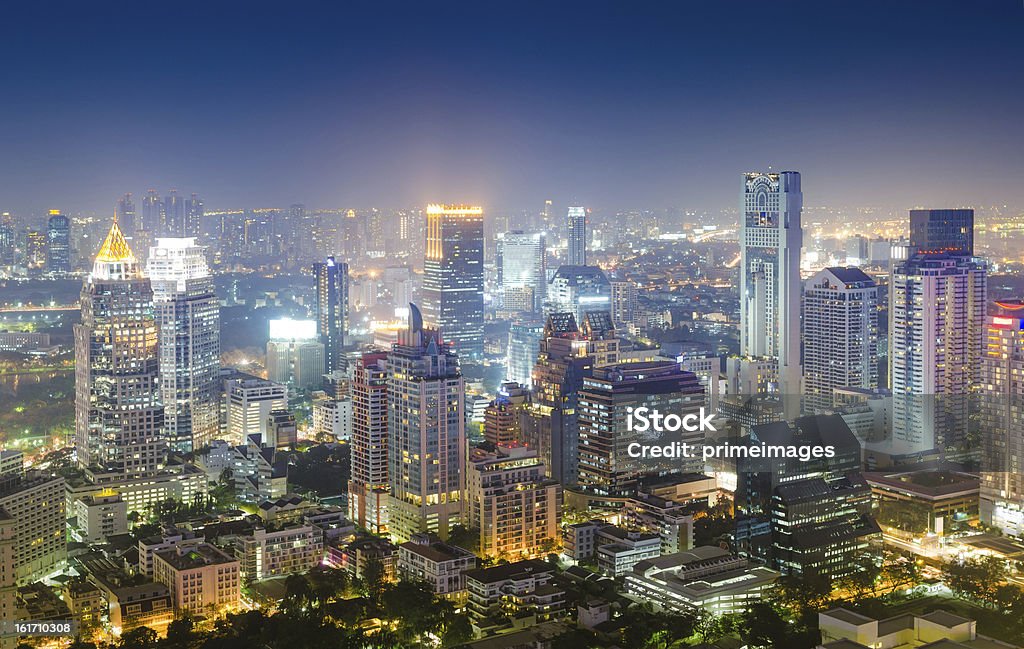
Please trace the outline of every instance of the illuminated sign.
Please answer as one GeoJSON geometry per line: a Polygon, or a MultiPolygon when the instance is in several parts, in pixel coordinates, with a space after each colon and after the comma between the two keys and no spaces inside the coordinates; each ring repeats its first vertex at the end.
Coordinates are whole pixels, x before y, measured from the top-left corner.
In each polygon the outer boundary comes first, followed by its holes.
{"type": "Polygon", "coordinates": [[[296,320],[286,318],[282,319],[275,319],[269,320],[269,335],[271,340],[315,340],[317,336],[317,324],[315,320],[296,320]]]}

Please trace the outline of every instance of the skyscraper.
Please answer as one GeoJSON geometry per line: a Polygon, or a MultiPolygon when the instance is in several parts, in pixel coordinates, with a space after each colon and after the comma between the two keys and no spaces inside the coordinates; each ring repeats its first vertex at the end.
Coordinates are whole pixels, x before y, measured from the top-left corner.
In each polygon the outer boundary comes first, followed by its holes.
{"type": "Polygon", "coordinates": [[[322,384],[325,371],[325,345],[317,340],[317,322],[312,320],[270,319],[269,340],[267,344],[267,361],[268,379],[275,382],[289,384],[302,389],[316,388],[322,384]]]}
{"type": "Polygon", "coordinates": [[[832,408],[833,402],[832,393],[834,388],[855,387],[872,389],[878,387],[877,347],[878,343],[878,287],[874,280],[859,269],[834,267],[821,270],[806,282],[803,295],[804,385],[804,408],[809,412],[832,408]]]}
{"type": "Polygon", "coordinates": [[[913,218],[909,257],[893,265],[890,292],[890,380],[893,393],[893,441],[896,452],[911,453],[938,448],[944,450],[962,447],[966,439],[968,424],[968,390],[980,377],[986,297],[986,267],[981,261],[970,256],[973,246],[972,216],[961,210],[918,210],[913,218]]]}
{"type": "Polygon", "coordinates": [[[403,542],[418,532],[431,531],[446,539],[451,527],[462,518],[465,487],[466,440],[464,406],[465,387],[457,356],[443,341],[438,331],[425,328],[419,309],[411,304],[409,330],[400,333],[399,340],[387,358],[388,384],[388,456],[390,493],[388,510],[390,534],[403,542]]]}
{"type": "MultiPolygon", "coordinates": [[[[775,358],[778,364],[779,392],[785,396],[799,395],[801,383],[800,352],[800,294],[801,290],[800,261],[802,242],[801,218],[802,200],[800,176],[798,172],[765,173],[752,172],[744,175],[743,199],[741,207],[740,238],[741,261],[740,288],[741,335],[740,354],[746,356],[775,358]]],[[[786,400],[786,415],[793,414],[793,398],[786,400]]]]}
{"type": "Polygon", "coordinates": [[[160,232],[165,220],[164,211],[164,204],[156,190],[150,189],[142,200],[142,216],[141,223],[137,225],[143,230],[154,236],[160,232]]]}
{"type": "Polygon", "coordinates": [[[578,206],[568,207],[567,223],[568,241],[568,251],[565,264],[575,266],[587,266],[587,245],[586,208],[578,206]]]}
{"type": "Polygon", "coordinates": [[[501,282],[504,293],[508,295],[511,290],[524,287],[531,289],[533,299],[530,310],[538,310],[542,307],[546,293],[545,250],[545,237],[543,233],[525,233],[521,231],[505,232],[501,241],[501,282]]]}
{"type": "Polygon", "coordinates": [[[578,323],[582,323],[587,313],[596,312],[610,313],[611,305],[611,284],[603,271],[597,266],[577,266],[563,265],[557,269],[549,284],[547,292],[547,313],[564,312],[573,313],[578,323]]]}
{"type": "Polygon", "coordinates": [[[66,274],[71,271],[70,248],[70,220],[58,210],[51,210],[47,225],[47,272],[60,275],[66,274]]]}
{"type": "Polygon", "coordinates": [[[351,479],[348,486],[349,517],[353,522],[375,534],[385,534],[388,525],[387,506],[387,496],[389,485],[388,470],[388,389],[387,354],[381,353],[364,354],[355,365],[352,382],[352,406],[353,414],[351,444],[351,479]]]}
{"type": "Polygon", "coordinates": [[[484,254],[483,211],[482,207],[431,204],[427,206],[422,310],[425,327],[440,330],[445,340],[451,343],[461,358],[479,358],[483,352],[484,316],[484,254]]]}
{"type": "Polygon", "coordinates": [[[325,372],[330,373],[343,369],[342,351],[349,326],[349,290],[348,263],[336,262],[333,256],[322,263],[315,263],[313,269],[316,280],[317,299],[316,308],[318,335],[325,348],[325,372]]]}
{"type": "Polygon", "coordinates": [[[204,248],[197,245],[195,238],[160,238],[150,250],[147,267],[152,287],[154,312],[159,329],[159,362],[161,399],[163,403],[166,436],[172,448],[185,453],[200,449],[217,437],[219,431],[220,389],[220,312],[212,275],[207,265],[204,248]]]}
{"type": "Polygon", "coordinates": [[[981,522],[1001,530],[1005,535],[1024,536],[1024,473],[1021,468],[1024,464],[1024,301],[1006,300],[995,303],[995,313],[986,319],[985,353],[982,363],[983,370],[980,415],[982,435],[982,464],[980,500],[981,522]]]}
{"type": "Polygon", "coordinates": [[[95,478],[103,474],[126,477],[151,473],[161,467],[166,455],[166,441],[162,436],[164,415],[159,393],[158,330],[154,316],[152,287],[115,221],[95,258],[92,271],[84,281],[81,295],[82,321],[74,327],[76,358],[76,450],[79,465],[95,478]]]}
{"type": "Polygon", "coordinates": [[[204,216],[204,203],[196,193],[192,193],[190,198],[184,201],[184,219],[182,229],[182,234],[178,235],[184,237],[199,237],[200,233],[201,221],[204,216]]]}
{"type": "Polygon", "coordinates": [[[136,209],[132,194],[128,192],[118,200],[115,210],[115,215],[121,228],[127,239],[131,240],[133,238],[138,225],[136,218],[136,209]]]}
{"type": "Polygon", "coordinates": [[[183,200],[178,194],[177,189],[172,189],[165,198],[163,203],[164,215],[164,220],[159,232],[160,236],[169,237],[181,237],[190,236],[185,233],[185,213],[183,200]]]}

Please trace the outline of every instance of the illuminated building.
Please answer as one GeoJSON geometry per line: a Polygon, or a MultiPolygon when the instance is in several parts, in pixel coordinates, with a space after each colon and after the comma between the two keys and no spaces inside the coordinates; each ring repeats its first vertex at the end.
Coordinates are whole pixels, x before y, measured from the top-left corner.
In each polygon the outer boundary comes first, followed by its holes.
{"type": "Polygon", "coordinates": [[[532,383],[532,372],[538,356],[540,341],[543,336],[544,326],[542,322],[513,322],[510,327],[506,363],[506,380],[530,387],[532,383]]]}
{"type": "Polygon", "coordinates": [[[69,273],[71,269],[70,222],[67,216],[63,215],[57,210],[51,210],[47,225],[47,257],[46,268],[48,273],[62,275],[69,273]]]}
{"type": "Polygon", "coordinates": [[[164,220],[158,234],[163,237],[183,237],[190,236],[185,233],[185,217],[184,202],[175,189],[172,189],[164,199],[163,204],[163,212],[164,220]]]}
{"type": "Polygon", "coordinates": [[[283,384],[256,378],[242,378],[228,381],[226,385],[227,413],[227,437],[232,443],[240,444],[250,435],[258,433],[263,441],[267,441],[267,420],[273,410],[287,410],[287,388],[283,384]]]}
{"type": "Polygon", "coordinates": [[[577,417],[578,395],[585,377],[590,376],[595,366],[617,362],[618,355],[618,341],[607,314],[592,314],[581,332],[572,313],[553,313],[548,317],[533,373],[533,400],[521,421],[523,440],[538,451],[552,478],[564,486],[576,485],[578,477],[578,454],[579,430],[577,417]]]}
{"type": "Polygon", "coordinates": [[[566,312],[572,313],[578,322],[583,322],[586,314],[593,312],[609,312],[611,308],[611,285],[605,273],[599,267],[585,266],[560,266],[549,283],[547,297],[547,313],[566,312]]]}
{"type": "MultiPolygon", "coordinates": [[[[15,573],[16,520],[7,512],[0,507],[0,620],[17,620],[17,585],[15,573]]],[[[17,635],[0,635],[0,649],[14,649],[18,643],[17,635]]]]}
{"type": "Polygon", "coordinates": [[[430,586],[434,594],[461,601],[466,596],[464,571],[475,568],[477,561],[473,553],[463,548],[445,543],[435,536],[428,534],[417,534],[409,541],[401,544],[398,548],[398,557],[397,570],[402,580],[425,582],[430,586]]]}
{"type": "Polygon", "coordinates": [[[139,225],[136,219],[136,208],[131,192],[124,194],[118,201],[115,208],[115,216],[127,239],[132,240],[139,225]]]}
{"type": "Polygon", "coordinates": [[[3,472],[0,476],[0,512],[6,512],[14,522],[8,532],[13,534],[15,541],[9,560],[0,568],[7,580],[13,580],[21,585],[41,579],[62,567],[67,557],[65,479],[38,472],[25,472],[23,453],[15,451],[4,451],[3,472]]]}
{"type": "Polygon", "coordinates": [[[500,241],[501,249],[501,283],[505,299],[505,310],[513,312],[538,310],[543,306],[547,281],[545,269],[545,237],[543,233],[525,233],[521,231],[505,232],[500,241]],[[530,300],[522,300],[516,305],[511,298],[517,294],[528,295],[530,300]]]}
{"type": "Polygon", "coordinates": [[[238,606],[240,599],[240,562],[207,542],[191,546],[179,546],[156,552],[154,556],[154,580],[168,587],[174,608],[177,612],[205,613],[211,610],[217,611],[238,606]]]}
{"type": "Polygon", "coordinates": [[[200,227],[201,221],[204,216],[204,203],[196,193],[192,193],[190,198],[184,201],[184,218],[182,224],[180,237],[198,237],[200,234],[200,227]]]}
{"type": "Polygon", "coordinates": [[[375,534],[384,534],[387,529],[388,455],[388,376],[386,363],[387,355],[383,353],[364,354],[355,365],[352,382],[351,479],[348,486],[349,515],[353,522],[375,534]]]}
{"type": "Polygon", "coordinates": [[[878,387],[878,287],[874,280],[858,269],[852,268],[827,268],[820,271],[805,283],[803,312],[804,352],[803,364],[804,378],[804,409],[809,412],[831,409],[833,405],[833,389],[849,387],[870,389],[878,387]]]}
{"type": "Polygon", "coordinates": [[[297,443],[297,427],[295,415],[286,409],[271,410],[267,417],[265,442],[267,446],[278,449],[294,450],[297,443]]]}
{"type": "Polygon", "coordinates": [[[112,474],[127,477],[152,474],[164,464],[168,444],[163,434],[164,415],[159,388],[158,326],[154,314],[152,287],[115,221],[95,258],[92,271],[84,280],[80,299],[82,311],[81,323],[74,326],[76,357],[76,451],[79,465],[94,476],[112,474]]]}
{"type": "Polygon", "coordinates": [[[529,401],[529,393],[525,387],[518,384],[506,382],[502,384],[497,397],[487,405],[484,411],[484,437],[487,442],[494,444],[512,444],[520,441],[520,413],[529,401]]]}
{"type": "Polygon", "coordinates": [[[517,444],[498,444],[494,453],[475,448],[471,453],[468,465],[466,507],[469,528],[480,530],[480,555],[505,558],[527,558],[543,554],[546,542],[551,543],[558,537],[562,498],[561,485],[545,476],[547,471],[536,450],[517,444]]]}
{"type": "Polygon", "coordinates": [[[46,265],[47,257],[47,234],[36,230],[30,230],[26,232],[26,246],[25,265],[27,270],[35,272],[42,271],[46,265]]]}
{"type": "Polygon", "coordinates": [[[426,328],[417,307],[410,304],[410,324],[387,357],[388,387],[389,531],[392,537],[404,542],[418,532],[430,531],[446,539],[449,531],[462,517],[465,486],[466,435],[465,426],[465,387],[457,356],[445,343],[438,331],[426,328]]]}
{"type": "Polygon", "coordinates": [[[270,339],[267,344],[267,361],[268,379],[275,382],[290,384],[298,388],[307,389],[319,386],[322,382],[326,368],[325,359],[325,345],[317,340],[317,321],[311,320],[276,319],[270,321],[270,339]]]}
{"type": "Polygon", "coordinates": [[[999,529],[1006,535],[1024,536],[1024,424],[1024,301],[1007,301],[996,302],[996,313],[987,318],[984,356],[982,360],[982,387],[980,415],[982,434],[981,522],[999,529]]]}
{"type": "Polygon", "coordinates": [[[293,523],[281,527],[269,528],[256,528],[251,535],[238,537],[235,541],[235,555],[240,561],[241,575],[244,582],[249,583],[276,576],[282,576],[298,573],[304,573],[322,562],[324,554],[323,531],[311,524],[293,523]]]}
{"type": "Polygon", "coordinates": [[[894,264],[890,283],[889,336],[889,372],[893,398],[892,440],[895,452],[916,453],[933,449],[952,450],[963,445],[968,431],[968,391],[980,378],[986,295],[986,265],[970,255],[973,247],[972,213],[968,210],[917,210],[912,217],[912,233],[908,258],[894,264]]]}
{"type": "Polygon", "coordinates": [[[802,242],[801,215],[802,203],[801,180],[799,172],[765,173],[754,172],[745,174],[740,226],[740,274],[741,356],[775,358],[778,366],[778,393],[783,396],[787,416],[797,411],[801,383],[800,296],[801,290],[800,261],[802,242]]]}
{"type": "Polygon", "coordinates": [[[118,492],[108,491],[95,494],[86,495],[75,500],[74,511],[77,521],[78,535],[81,541],[88,543],[99,543],[112,536],[128,533],[127,504],[118,492]]]}
{"type": "MultiPolygon", "coordinates": [[[[650,362],[622,363],[594,368],[592,375],[584,378],[578,398],[579,404],[578,477],[580,488],[597,495],[608,496],[626,496],[635,492],[639,477],[646,473],[671,472],[698,472],[704,468],[702,458],[674,458],[663,467],[642,464],[626,454],[627,445],[642,435],[627,426],[627,413],[643,407],[663,413],[672,413],[682,417],[689,413],[698,413],[704,404],[704,391],[695,374],[683,371],[675,361],[650,362]]],[[[704,442],[704,430],[683,431],[672,439],[698,447],[704,442]]]]}
{"type": "Polygon", "coordinates": [[[431,204],[427,206],[423,283],[422,288],[422,310],[425,327],[439,330],[446,341],[452,344],[459,357],[465,360],[479,358],[483,353],[484,315],[484,254],[483,211],[482,207],[431,204]]]}
{"type": "Polygon", "coordinates": [[[154,312],[159,331],[159,356],[160,392],[163,405],[165,434],[171,447],[177,451],[189,452],[203,447],[219,435],[220,388],[220,310],[212,276],[206,262],[205,248],[197,245],[195,238],[160,238],[150,250],[147,267],[152,287],[154,312]]]}
{"type": "Polygon", "coordinates": [[[629,281],[611,281],[611,310],[613,322],[617,328],[625,328],[637,322],[639,313],[636,285],[629,281]]]}
{"type": "Polygon", "coordinates": [[[587,241],[586,208],[577,206],[568,207],[567,219],[568,247],[566,265],[575,266],[587,266],[587,241]]]}
{"type": "Polygon", "coordinates": [[[142,200],[142,218],[138,228],[144,230],[154,237],[161,232],[165,218],[164,215],[164,204],[156,190],[150,189],[142,200]]]}
{"type": "Polygon", "coordinates": [[[320,341],[325,347],[325,372],[329,373],[343,369],[343,348],[349,329],[349,265],[342,262],[336,262],[334,257],[327,257],[326,262],[314,264],[313,269],[316,281],[316,311],[320,341]]]}

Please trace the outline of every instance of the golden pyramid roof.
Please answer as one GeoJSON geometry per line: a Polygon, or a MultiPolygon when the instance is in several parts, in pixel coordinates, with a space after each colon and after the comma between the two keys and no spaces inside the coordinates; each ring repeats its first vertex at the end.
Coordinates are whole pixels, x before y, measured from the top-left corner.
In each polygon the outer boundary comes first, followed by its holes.
{"type": "Polygon", "coordinates": [[[96,262],[136,262],[137,260],[127,243],[126,239],[115,220],[95,259],[96,262]]]}

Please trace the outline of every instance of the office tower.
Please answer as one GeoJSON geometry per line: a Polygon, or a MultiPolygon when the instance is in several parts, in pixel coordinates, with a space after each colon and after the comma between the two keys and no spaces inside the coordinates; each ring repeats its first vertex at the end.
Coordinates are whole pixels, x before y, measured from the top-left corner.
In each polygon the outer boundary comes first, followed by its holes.
{"type": "MultiPolygon", "coordinates": [[[[618,340],[605,313],[605,327],[585,323],[585,331],[580,330],[572,313],[553,313],[548,317],[533,374],[533,401],[521,422],[523,439],[532,447],[538,449],[541,458],[555,480],[564,486],[575,485],[578,479],[578,444],[579,440],[578,407],[578,395],[585,377],[590,376],[595,366],[617,362],[618,340]]],[[[594,324],[599,320],[595,314],[594,324]]]]}
{"type": "Polygon", "coordinates": [[[142,200],[142,218],[139,227],[154,237],[161,232],[165,219],[164,203],[156,191],[157,190],[150,189],[142,200]]]}
{"type": "Polygon", "coordinates": [[[270,410],[267,418],[265,444],[276,449],[295,449],[298,440],[296,419],[293,413],[285,409],[270,410]]]}
{"type": "Polygon", "coordinates": [[[5,579],[23,585],[44,578],[63,566],[67,556],[65,480],[42,472],[25,472],[23,454],[18,451],[3,451],[3,468],[0,474],[0,511],[10,516],[14,541],[8,560],[0,569],[5,579]]]}
{"type": "Polygon", "coordinates": [[[132,194],[129,192],[124,194],[118,201],[115,208],[115,217],[127,239],[131,240],[134,236],[136,230],[139,225],[136,219],[136,209],[132,194]]]}
{"type": "Polygon", "coordinates": [[[262,441],[267,441],[267,421],[271,412],[277,410],[287,410],[287,387],[281,384],[257,378],[241,378],[227,381],[225,386],[227,405],[227,426],[226,433],[229,441],[235,444],[241,444],[250,435],[259,434],[262,441]]]}
{"type": "Polygon", "coordinates": [[[366,353],[354,365],[351,387],[352,401],[351,477],[348,487],[349,517],[353,522],[375,534],[385,534],[388,526],[387,505],[387,495],[389,487],[388,468],[388,393],[387,353],[366,353]]]}
{"type": "Polygon", "coordinates": [[[50,214],[47,224],[47,273],[62,275],[69,273],[71,269],[70,220],[58,210],[50,210],[50,214]]]}
{"type": "Polygon", "coordinates": [[[319,337],[325,348],[325,371],[329,373],[343,369],[342,352],[349,326],[349,273],[348,263],[336,262],[334,257],[327,257],[325,262],[314,264],[313,270],[316,281],[316,311],[319,337]]]}
{"type": "Polygon", "coordinates": [[[982,362],[982,375],[979,416],[982,434],[982,473],[980,507],[981,522],[1001,530],[1004,535],[1024,536],[1024,449],[1024,300],[995,302],[994,314],[986,318],[985,352],[982,362]]]}
{"type": "Polygon", "coordinates": [[[755,172],[745,174],[740,227],[741,260],[740,265],[741,356],[777,358],[779,381],[778,392],[783,396],[787,416],[791,415],[798,405],[792,397],[801,393],[800,342],[800,261],[802,242],[801,218],[802,200],[799,172],[766,173],[755,172]]]}
{"type": "Polygon", "coordinates": [[[804,410],[813,412],[832,408],[832,392],[834,388],[855,387],[873,389],[878,387],[878,288],[875,281],[858,268],[843,268],[834,267],[821,270],[805,283],[803,296],[804,384],[804,410]]]}
{"type": "Polygon", "coordinates": [[[25,267],[30,271],[40,272],[44,269],[47,261],[47,233],[36,230],[28,230],[26,233],[26,244],[25,267]]]}
{"type": "Polygon", "coordinates": [[[188,452],[201,449],[218,436],[220,403],[220,310],[212,275],[207,265],[205,248],[197,245],[195,238],[158,238],[148,255],[147,269],[152,287],[154,312],[159,331],[159,367],[161,400],[163,404],[165,436],[173,450],[188,452]]]}
{"type": "Polygon", "coordinates": [[[542,309],[545,296],[547,280],[545,266],[545,235],[541,233],[525,233],[521,231],[505,232],[501,239],[501,249],[502,253],[500,266],[501,276],[500,280],[507,304],[509,295],[516,289],[529,288],[532,292],[532,302],[527,310],[533,311],[542,309]]]}
{"type": "Polygon", "coordinates": [[[198,237],[200,233],[201,222],[204,216],[204,203],[196,193],[192,193],[190,198],[184,201],[184,217],[181,236],[186,237],[198,237]]]}
{"type": "Polygon", "coordinates": [[[881,529],[871,516],[872,500],[871,488],[860,474],[851,474],[829,482],[820,476],[777,485],[772,493],[771,511],[772,567],[785,574],[822,576],[832,582],[861,570],[859,560],[872,549],[880,555],[882,536],[881,529]]]}
{"type": "Polygon", "coordinates": [[[501,385],[497,397],[488,404],[484,412],[484,437],[487,442],[497,445],[502,444],[506,445],[519,443],[522,439],[520,425],[521,413],[530,402],[530,394],[526,387],[516,383],[506,382],[501,385]]]}
{"type": "MultiPolygon", "coordinates": [[[[696,418],[704,405],[704,391],[695,374],[683,371],[674,360],[617,364],[594,368],[592,376],[584,378],[583,387],[579,394],[579,416],[578,466],[580,487],[590,493],[603,496],[627,496],[635,492],[638,480],[643,474],[665,472],[700,472],[703,468],[703,460],[699,454],[692,458],[677,457],[659,463],[653,460],[641,462],[627,454],[628,445],[641,439],[653,440],[660,437],[656,432],[645,436],[628,425],[629,414],[645,407],[666,415],[670,413],[683,417],[692,413],[696,418]]],[[[702,445],[706,432],[698,429],[665,435],[661,443],[683,442],[698,450],[702,445]]]]}
{"type": "Polygon", "coordinates": [[[95,258],[91,273],[84,280],[80,299],[82,311],[81,323],[74,326],[76,359],[76,452],[80,466],[94,475],[113,474],[125,477],[150,474],[162,466],[166,455],[167,443],[163,436],[164,416],[159,390],[158,328],[154,314],[152,286],[115,221],[95,258]]]}
{"type": "Polygon", "coordinates": [[[185,232],[185,218],[184,201],[178,194],[176,189],[172,189],[164,199],[163,204],[163,213],[164,219],[159,234],[165,237],[183,237],[188,236],[185,232]]]}
{"type": "Polygon", "coordinates": [[[968,391],[980,380],[986,295],[986,265],[970,255],[973,249],[973,213],[969,210],[914,210],[912,217],[912,235],[906,259],[894,263],[890,288],[889,333],[889,374],[893,397],[893,451],[900,453],[915,453],[937,448],[941,450],[963,449],[968,429],[968,391]]]}
{"type": "Polygon", "coordinates": [[[14,264],[16,247],[15,238],[16,238],[15,229],[9,213],[4,213],[0,218],[0,266],[10,267],[14,264]]]}
{"type": "Polygon", "coordinates": [[[425,326],[432,329],[439,329],[444,340],[452,344],[456,352],[462,360],[479,358],[483,352],[484,314],[484,260],[483,211],[482,207],[431,204],[427,206],[423,286],[423,315],[425,326]]]}
{"type": "Polygon", "coordinates": [[[528,387],[532,387],[532,372],[537,359],[541,340],[544,332],[544,325],[539,322],[513,322],[510,326],[505,379],[528,387]]]}
{"type": "Polygon", "coordinates": [[[307,389],[317,387],[322,383],[325,372],[325,345],[317,340],[317,320],[274,319],[269,321],[269,340],[267,344],[267,361],[268,379],[274,382],[292,385],[298,388],[307,389]]]}
{"type": "Polygon", "coordinates": [[[538,456],[536,449],[514,444],[500,444],[492,452],[478,448],[471,451],[468,465],[466,506],[468,527],[480,530],[480,547],[475,549],[482,555],[512,560],[540,556],[558,538],[562,504],[562,489],[558,482],[546,477],[546,468],[538,456]]]}
{"type": "Polygon", "coordinates": [[[846,240],[846,264],[849,266],[859,266],[867,264],[870,256],[869,249],[869,242],[868,238],[862,235],[854,235],[846,240]]]}
{"type": "Polygon", "coordinates": [[[974,213],[972,209],[922,209],[910,211],[910,243],[912,254],[925,255],[938,255],[945,254],[962,257],[972,257],[974,253],[974,213]]]}
{"type": "Polygon", "coordinates": [[[466,435],[464,413],[465,386],[456,354],[446,345],[438,331],[425,328],[419,309],[411,304],[409,330],[400,333],[399,340],[387,357],[388,387],[389,530],[392,536],[406,542],[416,532],[431,531],[446,539],[451,527],[462,518],[465,486],[466,435]]]}
{"type": "Polygon", "coordinates": [[[636,285],[629,281],[611,281],[611,312],[613,322],[617,328],[628,328],[628,326],[636,323],[638,319],[638,298],[636,285]]]}
{"type": "Polygon", "coordinates": [[[607,277],[600,268],[592,266],[560,266],[550,282],[548,288],[547,313],[566,312],[572,313],[579,322],[583,322],[587,313],[594,312],[609,312],[611,305],[611,285],[607,277]]]}
{"type": "Polygon", "coordinates": [[[587,266],[587,242],[586,211],[584,207],[568,207],[567,224],[567,230],[568,248],[566,264],[573,266],[587,266]]]}

